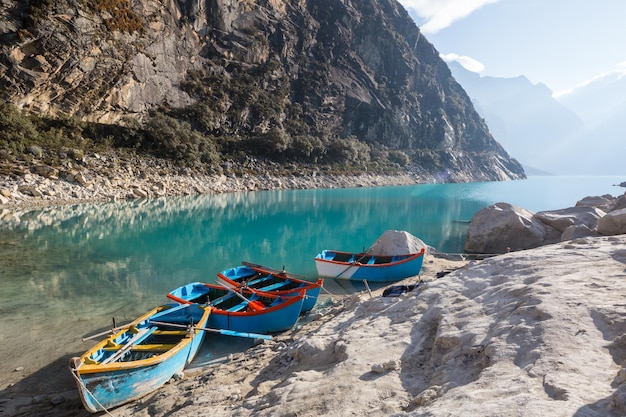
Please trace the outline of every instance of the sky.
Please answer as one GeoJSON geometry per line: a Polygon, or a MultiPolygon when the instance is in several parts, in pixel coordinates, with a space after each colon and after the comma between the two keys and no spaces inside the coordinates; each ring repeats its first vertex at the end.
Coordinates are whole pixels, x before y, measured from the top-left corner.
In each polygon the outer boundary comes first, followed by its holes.
{"type": "Polygon", "coordinates": [[[626,0],[399,0],[416,22],[424,35],[437,49],[445,60],[457,60],[467,68],[482,75],[506,78],[524,75],[533,83],[543,83],[557,95],[598,77],[617,71],[626,73],[626,0]]]}

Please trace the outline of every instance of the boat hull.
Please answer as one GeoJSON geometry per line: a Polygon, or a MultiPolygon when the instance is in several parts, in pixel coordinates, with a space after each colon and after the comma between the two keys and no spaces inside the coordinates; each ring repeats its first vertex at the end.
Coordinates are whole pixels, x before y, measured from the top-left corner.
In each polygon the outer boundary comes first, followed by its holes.
{"type": "Polygon", "coordinates": [[[316,303],[321,290],[323,280],[318,278],[317,282],[312,282],[298,279],[283,271],[270,271],[261,266],[251,266],[251,264],[234,267],[217,273],[219,278],[230,282],[231,284],[239,286],[246,286],[253,289],[280,295],[297,295],[303,288],[306,292],[302,307],[301,313],[305,313],[313,309],[316,303]]]}
{"type": "Polygon", "coordinates": [[[261,303],[264,307],[259,310],[254,310],[247,307],[247,303],[239,299],[235,293],[217,285],[195,282],[177,288],[168,294],[168,298],[181,302],[190,302],[211,305],[212,309],[208,327],[233,331],[265,334],[281,332],[290,329],[297,323],[305,297],[305,290],[291,296],[284,296],[258,291],[253,292],[242,290],[242,294],[251,301],[261,303]]]}
{"type": "MultiPolygon", "coordinates": [[[[92,348],[79,358],[71,358],[70,369],[76,380],[80,397],[85,408],[93,413],[107,410],[140,398],[158,389],[193,360],[203,341],[205,332],[201,330],[195,330],[182,337],[178,343],[160,354],[144,359],[124,361],[114,361],[110,363],[99,362],[94,358],[103,358],[107,347],[124,336],[123,331],[109,337],[92,348]]],[[[206,327],[210,316],[210,309],[201,308],[202,312],[196,310],[191,316],[196,318],[194,325],[199,328],[206,327]]],[[[138,326],[162,310],[155,309],[134,322],[138,326]]],[[[169,323],[184,324],[184,315],[180,315],[180,319],[169,323]]],[[[183,306],[187,309],[197,310],[199,306],[183,306]]],[[[161,316],[159,320],[170,320],[165,316],[161,316]]]]}
{"type": "Polygon", "coordinates": [[[364,254],[358,254],[336,251],[324,250],[314,258],[319,277],[327,278],[360,281],[365,280],[369,282],[385,282],[396,281],[410,277],[419,275],[423,262],[424,250],[417,254],[412,254],[396,256],[377,257],[364,254]]]}

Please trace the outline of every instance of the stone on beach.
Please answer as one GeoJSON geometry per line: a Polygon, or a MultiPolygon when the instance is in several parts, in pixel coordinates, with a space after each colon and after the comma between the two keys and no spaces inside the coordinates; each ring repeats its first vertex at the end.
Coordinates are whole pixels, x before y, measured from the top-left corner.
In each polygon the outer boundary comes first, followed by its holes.
{"type": "Polygon", "coordinates": [[[420,239],[405,231],[397,230],[386,230],[369,249],[368,253],[375,255],[389,256],[419,253],[422,249],[426,249],[427,245],[420,239]]]}
{"type": "Polygon", "coordinates": [[[545,224],[535,217],[533,212],[510,204],[501,202],[479,210],[472,218],[469,225],[464,250],[469,253],[498,254],[519,250],[534,248],[545,244],[547,240],[553,243],[559,240],[560,233],[553,227],[545,224]]]}
{"type": "Polygon", "coordinates": [[[615,235],[622,234],[626,233],[626,208],[623,209],[615,210],[608,213],[604,216],[598,220],[598,224],[597,226],[598,232],[604,235],[615,235]]]}

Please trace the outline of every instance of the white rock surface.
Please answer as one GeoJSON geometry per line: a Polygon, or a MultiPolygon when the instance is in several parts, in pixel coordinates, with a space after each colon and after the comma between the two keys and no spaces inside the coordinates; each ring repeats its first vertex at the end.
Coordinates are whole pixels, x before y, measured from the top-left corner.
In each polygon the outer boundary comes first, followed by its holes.
{"type": "Polygon", "coordinates": [[[388,256],[418,253],[423,249],[425,250],[427,246],[423,241],[408,232],[399,230],[386,230],[373,244],[367,252],[373,255],[383,255],[388,256]]]}

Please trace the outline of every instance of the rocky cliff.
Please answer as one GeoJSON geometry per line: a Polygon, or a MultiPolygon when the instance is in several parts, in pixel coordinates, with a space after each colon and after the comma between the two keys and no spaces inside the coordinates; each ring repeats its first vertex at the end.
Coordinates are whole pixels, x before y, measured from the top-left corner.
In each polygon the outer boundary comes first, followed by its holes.
{"type": "MultiPolygon", "coordinates": [[[[239,139],[267,135],[302,148],[318,141],[327,144],[343,139],[367,145],[368,150],[400,151],[409,157],[414,172],[451,181],[523,179],[523,168],[493,139],[487,127],[432,45],[425,39],[401,5],[394,0],[170,0],[50,0],[6,1],[0,5],[0,97],[24,110],[53,117],[65,116],[117,125],[130,117],[142,121],[153,109],[168,109],[187,121],[201,134],[239,139]]],[[[327,146],[323,147],[340,153],[342,147],[327,146]]]]}

